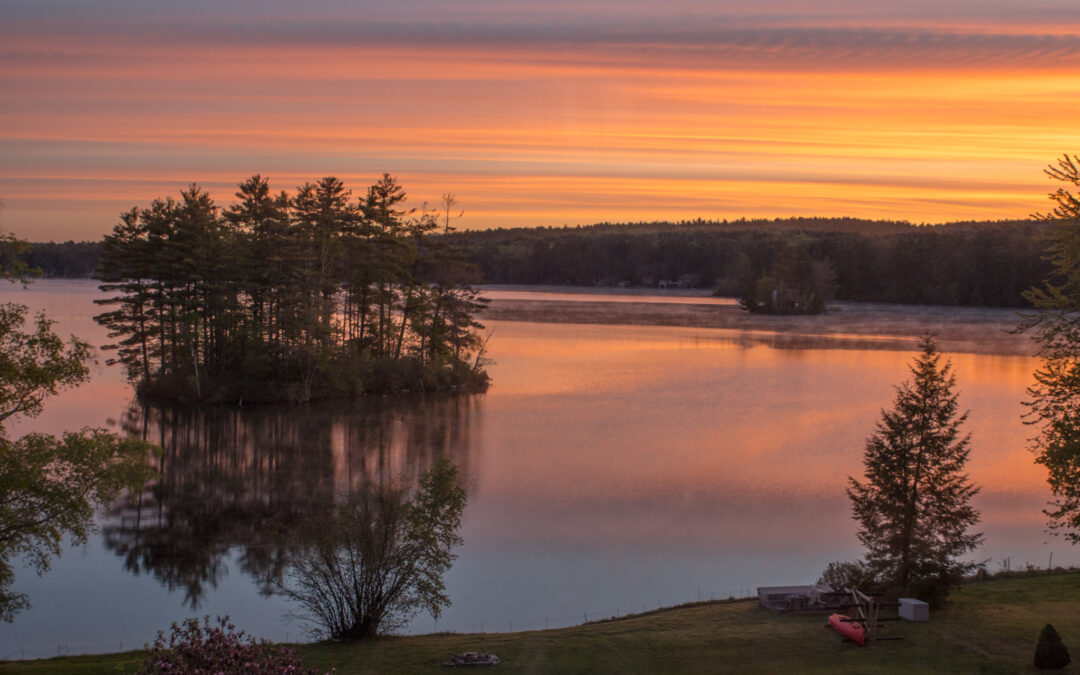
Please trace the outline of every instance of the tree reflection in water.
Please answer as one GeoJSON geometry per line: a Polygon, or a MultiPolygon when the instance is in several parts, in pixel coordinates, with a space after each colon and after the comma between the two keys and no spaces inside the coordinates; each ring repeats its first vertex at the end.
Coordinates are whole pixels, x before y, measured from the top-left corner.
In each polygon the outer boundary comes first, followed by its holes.
{"type": "Polygon", "coordinates": [[[165,449],[158,467],[161,476],[134,499],[118,503],[108,511],[102,527],[106,547],[124,559],[125,569],[135,574],[150,573],[170,590],[184,589],[185,603],[193,609],[228,571],[223,559],[233,550],[241,570],[254,578],[262,594],[272,593],[304,531],[326,521],[332,506],[368,482],[383,485],[398,481],[413,487],[438,456],[446,456],[467,480],[475,417],[479,412],[479,396],[447,395],[328,403],[301,406],[215,407],[172,407],[132,402],[122,423],[126,433],[158,443],[165,449]]]}

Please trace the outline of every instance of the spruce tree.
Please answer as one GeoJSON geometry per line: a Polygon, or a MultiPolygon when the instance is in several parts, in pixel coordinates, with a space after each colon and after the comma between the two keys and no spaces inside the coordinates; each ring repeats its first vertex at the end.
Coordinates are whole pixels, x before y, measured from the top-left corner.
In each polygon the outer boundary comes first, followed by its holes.
{"type": "Polygon", "coordinates": [[[1054,627],[1048,623],[1041,631],[1036,648],[1034,659],[1035,667],[1044,670],[1063,670],[1071,661],[1070,655],[1060,636],[1054,627]]]}
{"type": "Polygon", "coordinates": [[[943,360],[932,338],[927,338],[910,368],[913,378],[898,387],[893,410],[883,411],[875,433],[867,439],[864,454],[865,480],[861,482],[849,477],[848,494],[853,504],[854,517],[860,525],[857,535],[866,548],[866,563],[893,590],[938,603],[976,566],[961,559],[979,545],[983,535],[968,531],[980,517],[969,501],[978,491],[963,471],[969,454],[969,435],[960,431],[968,413],[960,414],[951,363],[943,360]]]}

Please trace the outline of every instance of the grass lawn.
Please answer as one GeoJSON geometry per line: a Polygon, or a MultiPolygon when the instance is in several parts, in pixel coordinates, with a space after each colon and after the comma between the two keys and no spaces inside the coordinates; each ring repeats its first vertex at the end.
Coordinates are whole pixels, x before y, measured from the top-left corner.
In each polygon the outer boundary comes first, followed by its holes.
{"type": "MultiPolygon", "coordinates": [[[[825,615],[778,615],[759,608],[755,601],[701,603],[564,629],[498,634],[442,634],[384,639],[370,644],[312,644],[296,646],[307,666],[344,673],[447,673],[439,664],[455,652],[475,651],[496,653],[503,662],[493,670],[502,673],[775,673],[779,672],[878,673],[944,672],[971,673],[1035,673],[1032,662],[1037,636],[1047,622],[1053,623],[1076,659],[1080,659],[1080,573],[1041,575],[972,582],[952,594],[949,607],[931,612],[930,623],[889,622],[883,625],[882,635],[903,636],[902,640],[882,641],[860,648],[824,628],[825,615]]],[[[136,653],[77,657],[0,664],[0,673],[105,673],[132,672],[143,655],[136,653]]]]}

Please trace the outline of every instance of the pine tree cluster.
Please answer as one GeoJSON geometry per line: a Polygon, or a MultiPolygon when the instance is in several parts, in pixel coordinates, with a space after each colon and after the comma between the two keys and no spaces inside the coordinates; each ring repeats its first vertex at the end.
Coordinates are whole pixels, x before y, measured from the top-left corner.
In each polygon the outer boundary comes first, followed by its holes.
{"type": "Polygon", "coordinates": [[[487,386],[477,353],[481,347],[474,315],[483,305],[475,288],[476,272],[457,252],[430,236],[437,230],[449,231],[454,198],[446,194],[444,222],[435,212],[404,210],[405,192],[392,176],[385,174],[357,201],[336,177],[301,185],[293,195],[271,192],[268,180],[257,175],[240,184],[236,203],[220,210],[209,194],[193,184],[178,199],[157,199],[147,208],[128,211],[103,243],[98,278],[111,297],[100,302],[110,308],[96,318],[118,341],[110,346],[144,393],[189,400],[300,400],[374,392],[487,386]]]}

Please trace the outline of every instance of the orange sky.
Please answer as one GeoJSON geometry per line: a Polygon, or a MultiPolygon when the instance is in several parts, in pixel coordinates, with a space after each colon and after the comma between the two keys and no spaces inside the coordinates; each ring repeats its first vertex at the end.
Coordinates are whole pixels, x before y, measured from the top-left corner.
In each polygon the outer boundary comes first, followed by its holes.
{"type": "Polygon", "coordinates": [[[453,191],[467,211],[463,227],[582,224],[603,221],[809,215],[907,219],[916,222],[1024,217],[1047,206],[1045,195],[1053,187],[1040,170],[1064,152],[1080,152],[1080,6],[1057,0],[1018,7],[1000,0],[893,3],[826,1],[810,12],[796,2],[762,2],[750,14],[737,3],[679,0],[659,15],[651,3],[629,2],[616,14],[598,1],[514,4],[407,0],[388,10],[380,3],[314,2],[299,11],[285,2],[237,3],[224,10],[209,2],[93,3],[17,0],[0,15],[0,173],[0,227],[32,240],[98,238],[115,224],[118,212],[198,181],[226,204],[236,183],[255,172],[270,176],[277,189],[326,175],[341,176],[358,194],[384,170],[398,175],[415,206],[453,191]]]}

